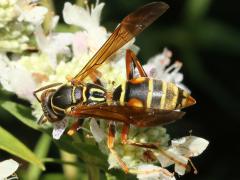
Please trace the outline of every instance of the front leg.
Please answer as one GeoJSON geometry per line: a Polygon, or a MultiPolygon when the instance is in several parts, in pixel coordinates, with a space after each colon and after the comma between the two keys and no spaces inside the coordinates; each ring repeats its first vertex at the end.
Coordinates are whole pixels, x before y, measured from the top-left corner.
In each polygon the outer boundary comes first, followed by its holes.
{"type": "Polygon", "coordinates": [[[76,134],[77,130],[78,132],[79,127],[81,127],[84,121],[84,120],[85,119],[81,118],[79,119],[72,124],[70,128],[67,132],[67,134],[70,136],[74,136],[72,135],[76,134]]]}

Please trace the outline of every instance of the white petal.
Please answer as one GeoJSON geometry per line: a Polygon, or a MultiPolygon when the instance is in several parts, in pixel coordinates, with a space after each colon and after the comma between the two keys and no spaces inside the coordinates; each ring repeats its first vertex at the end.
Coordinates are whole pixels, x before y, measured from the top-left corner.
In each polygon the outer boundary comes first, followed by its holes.
{"type": "Polygon", "coordinates": [[[55,16],[52,18],[51,27],[50,29],[53,30],[55,29],[59,21],[59,16],[55,16]]]}
{"type": "Polygon", "coordinates": [[[115,154],[109,153],[108,157],[108,161],[109,165],[108,169],[113,169],[111,168],[119,167],[119,165],[118,161],[117,161],[115,156],[113,155],[115,154]]]}
{"type": "Polygon", "coordinates": [[[94,118],[92,118],[90,122],[90,129],[94,138],[97,142],[101,142],[105,137],[105,133],[104,133],[103,129],[100,128],[98,124],[94,118]]]}
{"type": "Polygon", "coordinates": [[[57,56],[59,53],[66,54],[70,51],[68,46],[71,44],[72,44],[73,38],[73,34],[71,33],[51,33],[47,36],[46,37],[44,33],[42,27],[39,26],[35,28],[35,35],[38,46],[41,51],[42,52],[47,54],[51,62],[52,67],[55,68],[57,64],[57,56]]]}
{"type": "Polygon", "coordinates": [[[0,178],[6,178],[13,174],[18,168],[19,167],[19,163],[11,159],[3,161],[0,162],[0,178]]]}
{"type": "Polygon", "coordinates": [[[102,10],[105,4],[103,3],[99,3],[101,4],[96,4],[95,8],[92,9],[91,14],[92,19],[94,23],[94,24],[99,25],[100,21],[100,17],[101,17],[102,10]]]}
{"type": "Polygon", "coordinates": [[[64,119],[60,121],[56,122],[53,123],[53,130],[52,135],[54,139],[59,140],[62,135],[63,134],[65,130],[68,125],[68,121],[67,118],[64,119]]]}
{"type": "Polygon", "coordinates": [[[161,153],[157,153],[156,155],[158,156],[156,156],[162,167],[167,167],[175,163],[171,160],[171,159],[167,157],[163,154],[161,153]]]}
{"type": "Polygon", "coordinates": [[[192,157],[200,155],[207,147],[209,143],[210,142],[202,138],[194,136],[187,136],[176,140],[172,140],[172,146],[181,154],[187,157],[192,157]]]}
{"type": "Polygon", "coordinates": [[[182,156],[178,155],[180,156],[176,156],[174,157],[177,161],[181,162],[181,164],[175,163],[174,171],[180,175],[184,175],[186,171],[186,168],[188,163],[188,159],[186,157],[182,156]]]}
{"type": "Polygon", "coordinates": [[[183,175],[185,173],[187,164],[188,164],[188,158],[185,157],[179,154],[178,151],[175,151],[175,148],[171,147],[169,148],[161,153],[162,152],[159,152],[155,154],[159,161],[162,166],[163,167],[167,167],[173,164],[175,165],[175,173],[176,171],[179,175],[183,175]]]}
{"type": "Polygon", "coordinates": [[[29,22],[35,25],[39,25],[43,23],[44,17],[48,10],[46,9],[48,8],[37,6],[33,6],[35,7],[31,7],[24,9],[20,10],[22,11],[20,17],[19,15],[18,21],[24,21],[29,22]]]}
{"type": "Polygon", "coordinates": [[[88,37],[86,33],[84,32],[79,32],[75,33],[75,34],[73,38],[72,49],[73,47],[73,53],[75,57],[80,57],[83,53],[87,53],[88,47],[87,41],[88,37]]]}
{"type": "Polygon", "coordinates": [[[79,26],[85,29],[88,29],[89,27],[89,22],[91,25],[91,20],[90,13],[85,9],[81,7],[79,7],[68,2],[67,1],[64,5],[63,14],[64,21],[68,24],[79,26]]]}
{"type": "Polygon", "coordinates": [[[149,164],[145,164],[138,166],[137,170],[140,171],[146,171],[145,173],[141,173],[137,174],[137,178],[140,180],[175,180],[175,177],[168,171],[167,170],[157,166],[149,164]]]}
{"type": "Polygon", "coordinates": [[[90,31],[95,28],[99,27],[100,19],[101,12],[104,5],[104,3],[102,3],[98,4],[94,9],[92,9],[91,15],[89,11],[89,10],[83,8],[72,4],[68,2],[67,1],[64,5],[63,14],[64,21],[68,24],[75,25],[85,29],[85,30],[90,31]]]}
{"type": "Polygon", "coordinates": [[[0,81],[3,87],[7,90],[15,93],[20,97],[26,99],[31,102],[32,101],[35,99],[33,95],[33,92],[36,88],[36,84],[33,79],[32,74],[27,70],[20,64],[17,63],[17,61],[10,61],[5,57],[6,58],[2,58],[0,57],[1,62],[0,63],[0,70],[1,68],[0,75],[0,81]],[[23,82],[24,79],[24,84],[23,82]]]}

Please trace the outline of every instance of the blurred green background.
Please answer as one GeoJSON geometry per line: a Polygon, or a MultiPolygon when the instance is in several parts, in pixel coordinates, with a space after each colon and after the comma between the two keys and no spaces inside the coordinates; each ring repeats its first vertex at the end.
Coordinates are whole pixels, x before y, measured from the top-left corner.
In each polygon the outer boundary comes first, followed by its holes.
{"type": "MultiPolygon", "coordinates": [[[[210,145],[202,155],[192,160],[199,170],[198,176],[190,173],[180,179],[193,179],[197,180],[208,179],[216,179],[220,180],[231,179],[239,179],[238,174],[240,145],[238,141],[240,124],[239,92],[240,90],[239,81],[240,37],[240,23],[239,19],[240,15],[239,8],[240,2],[235,1],[213,0],[164,0],[170,5],[170,9],[158,20],[141,34],[138,37],[136,43],[141,49],[138,56],[144,64],[151,56],[161,52],[164,47],[166,47],[173,51],[173,59],[183,61],[183,66],[182,71],[184,75],[184,83],[191,89],[193,97],[197,99],[197,105],[187,109],[187,115],[183,120],[167,126],[169,132],[173,138],[188,135],[191,130],[193,135],[202,137],[210,141],[210,145]]],[[[112,31],[125,15],[142,5],[152,1],[140,0],[123,0],[115,1],[105,0],[106,4],[102,16],[102,23],[108,30],[112,31]]],[[[29,147],[33,148],[40,134],[17,121],[2,109],[0,109],[0,114],[3,119],[0,124],[21,140],[29,147]]],[[[53,173],[61,171],[61,166],[54,164],[47,164],[48,171],[53,173]]],[[[62,7],[65,1],[61,0],[56,0],[55,3],[57,14],[61,14],[62,7]]],[[[58,155],[54,145],[51,145],[48,157],[57,157],[58,155]]],[[[8,153],[0,152],[3,157],[11,157],[8,153]]]]}

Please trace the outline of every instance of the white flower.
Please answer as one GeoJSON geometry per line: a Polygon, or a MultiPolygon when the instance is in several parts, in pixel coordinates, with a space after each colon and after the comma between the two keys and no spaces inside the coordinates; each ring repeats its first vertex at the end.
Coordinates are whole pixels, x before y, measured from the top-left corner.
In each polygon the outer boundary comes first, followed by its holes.
{"type": "Polygon", "coordinates": [[[67,127],[68,125],[68,120],[69,119],[65,118],[63,120],[56,122],[52,123],[53,125],[53,130],[52,135],[54,139],[59,140],[62,135],[67,127]]]}
{"type": "Polygon", "coordinates": [[[104,139],[106,138],[106,134],[104,133],[103,129],[101,129],[97,123],[97,121],[93,118],[91,118],[89,126],[90,126],[90,130],[95,140],[99,143],[104,139]]]}
{"type": "MultiPolygon", "coordinates": [[[[73,36],[71,33],[55,33],[51,32],[46,36],[43,30],[39,25],[35,30],[35,35],[38,47],[41,52],[47,54],[53,68],[56,68],[57,64],[57,55],[60,54],[65,54],[69,55],[70,53],[69,45],[72,44],[73,36]]],[[[53,23],[51,27],[54,28],[55,28],[56,25],[58,20],[58,16],[55,16],[53,19],[53,23]]]]}
{"type": "Polygon", "coordinates": [[[16,93],[21,98],[29,100],[31,102],[34,98],[32,93],[36,88],[36,84],[33,79],[31,73],[24,67],[16,61],[9,61],[5,54],[1,54],[0,57],[0,70],[1,68],[0,75],[0,81],[4,88],[9,91],[12,92],[16,93]]]}
{"type": "Polygon", "coordinates": [[[100,26],[100,17],[103,6],[104,8],[104,3],[99,3],[101,4],[96,3],[95,7],[93,6],[89,9],[84,9],[84,8],[73,5],[68,2],[64,4],[63,15],[64,21],[68,24],[77,26],[83,29],[83,31],[76,33],[74,38],[73,47],[75,57],[78,57],[83,52],[87,50],[90,50],[90,52],[96,52],[102,45],[105,41],[109,35],[104,27],[100,26]],[[76,40],[77,38],[79,41],[76,40]],[[80,48],[79,50],[77,49],[80,48]]]}
{"type": "Polygon", "coordinates": [[[182,84],[183,76],[183,74],[178,71],[182,68],[182,63],[179,61],[177,61],[171,65],[170,64],[171,62],[172,52],[166,48],[165,48],[162,53],[156,55],[148,60],[147,64],[143,66],[144,70],[145,70],[149,77],[166,81],[167,82],[172,82],[178,85],[180,88],[190,91],[186,86],[182,84]]]}
{"type": "MultiPolygon", "coordinates": [[[[35,9],[37,6],[29,4],[20,0],[18,15],[17,21],[23,21],[31,26],[30,33],[18,39],[16,46],[6,47],[7,40],[2,44],[0,40],[0,49],[4,48],[9,49],[13,52],[24,49],[28,47],[26,43],[30,40],[30,34],[34,32],[38,47],[38,52],[25,55],[17,55],[6,57],[6,53],[0,54],[0,81],[3,87],[7,90],[15,93],[20,97],[26,99],[31,102],[34,109],[33,113],[35,117],[39,118],[43,113],[39,102],[33,97],[32,92],[38,88],[48,84],[59,82],[65,83],[67,75],[75,76],[80,71],[107,39],[110,35],[104,27],[100,26],[100,18],[104,3],[97,3],[89,8],[78,7],[69,3],[65,3],[63,12],[63,16],[66,23],[80,27],[79,31],[74,33],[61,33],[53,32],[58,22],[58,16],[53,17],[49,34],[46,35],[41,27],[42,19],[46,11],[41,8],[35,9]],[[25,4],[26,8],[21,3],[25,4]]],[[[185,173],[186,169],[191,162],[189,158],[199,155],[204,151],[209,142],[199,137],[188,136],[174,141],[169,145],[170,136],[167,133],[166,129],[162,127],[142,128],[138,128],[131,126],[128,137],[134,142],[149,143],[153,143],[158,145],[160,149],[152,150],[152,159],[147,157],[145,148],[121,144],[121,134],[117,130],[114,148],[121,158],[129,167],[131,173],[135,174],[134,169],[146,173],[141,173],[136,176],[140,179],[156,179],[175,180],[174,175],[164,168],[174,164],[174,171],[181,175],[185,173]],[[158,160],[162,167],[154,165],[158,160]],[[151,160],[150,164],[146,164],[147,160],[151,160]]],[[[140,49],[133,44],[134,39],[110,57],[109,62],[102,65],[98,69],[102,75],[100,80],[107,91],[112,91],[126,79],[125,53],[127,48],[131,48],[135,53],[140,49]]],[[[186,87],[182,84],[183,74],[179,72],[182,64],[178,61],[170,65],[171,62],[172,52],[166,49],[162,53],[150,59],[144,68],[149,77],[175,83],[181,87],[186,87]]],[[[106,145],[106,137],[108,126],[106,121],[101,120],[99,125],[95,119],[87,118],[91,119],[89,125],[92,134],[103,153],[108,154],[109,168],[120,167],[114,155],[110,153],[106,145]]],[[[53,129],[52,135],[54,139],[59,139],[62,135],[68,126],[69,117],[65,117],[62,121],[52,123],[53,129]]],[[[23,30],[19,31],[15,30],[10,36],[17,37],[23,30]]],[[[0,29],[2,24],[6,25],[9,21],[2,22],[0,18],[0,29]]],[[[122,129],[121,124],[116,123],[118,129],[122,129]]],[[[91,82],[91,78],[86,78],[85,82],[91,82]]],[[[17,29],[14,25],[12,29],[17,29]]],[[[9,37],[4,39],[11,39],[9,37]]]]}
{"type": "Polygon", "coordinates": [[[104,3],[96,4],[94,8],[94,6],[91,7],[91,9],[85,9],[85,8],[74,5],[68,2],[66,2],[64,6],[63,12],[63,16],[66,23],[69,24],[78,26],[89,32],[93,31],[93,32],[100,27],[100,20],[101,12],[104,6],[104,3]]]}
{"type": "Polygon", "coordinates": [[[35,26],[39,26],[43,22],[45,14],[47,13],[47,8],[34,4],[27,0],[2,0],[0,4],[0,30],[1,28],[0,34],[1,38],[0,43],[0,52],[21,52],[32,48],[31,41],[32,36],[35,26]]]}
{"type": "Polygon", "coordinates": [[[13,159],[10,159],[2,161],[0,163],[0,180],[4,180],[8,178],[10,176],[15,173],[19,166],[19,163],[13,160],[13,159]]]}
{"type": "Polygon", "coordinates": [[[0,3],[0,28],[4,28],[8,23],[12,21],[17,17],[17,13],[15,8],[14,5],[15,5],[17,0],[1,0],[0,3]]]}
{"type": "Polygon", "coordinates": [[[18,19],[19,22],[23,21],[28,22],[32,24],[37,26],[43,23],[44,17],[48,11],[48,9],[42,6],[36,6],[35,4],[31,4],[26,0],[18,0],[16,6],[16,11],[17,9],[19,14],[18,19]]]}
{"type": "Polygon", "coordinates": [[[193,136],[187,136],[179,139],[175,139],[171,141],[172,145],[172,148],[179,154],[183,155],[187,157],[194,157],[200,155],[207,147],[209,143],[207,140],[199,137],[193,136]]]}
{"type": "Polygon", "coordinates": [[[141,171],[144,173],[141,173],[137,174],[137,178],[140,180],[175,180],[175,177],[170,172],[163,168],[149,164],[145,164],[141,165],[136,169],[141,172],[141,171]]]}
{"type": "Polygon", "coordinates": [[[162,166],[163,167],[167,167],[173,164],[175,164],[175,172],[176,172],[180,175],[184,175],[188,165],[188,161],[194,169],[195,173],[197,173],[197,171],[192,163],[189,158],[197,156],[201,154],[207,147],[209,143],[208,141],[202,138],[194,136],[187,136],[176,140],[172,140],[171,146],[169,146],[166,150],[162,150],[158,152],[156,152],[156,155],[158,159],[162,166]],[[168,157],[172,157],[172,159],[170,158],[168,157]]]}

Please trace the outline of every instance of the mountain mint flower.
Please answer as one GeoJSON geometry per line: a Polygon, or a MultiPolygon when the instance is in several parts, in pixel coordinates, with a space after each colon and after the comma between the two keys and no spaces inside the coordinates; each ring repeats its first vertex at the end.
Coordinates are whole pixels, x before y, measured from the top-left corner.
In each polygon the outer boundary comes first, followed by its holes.
{"type": "MultiPolygon", "coordinates": [[[[5,0],[0,2],[0,33],[1,37],[0,44],[0,80],[1,84],[5,90],[15,93],[21,98],[29,101],[32,105],[34,115],[38,120],[43,113],[40,103],[33,97],[33,91],[43,86],[58,82],[67,84],[66,75],[75,76],[85,65],[109,37],[110,33],[100,24],[100,17],[105,3],[97,3],[93,6],[84,8],[73,5],[68,2],[64,4],[63,15],[64,21],[69,25],[77,27],[77,31],[73,33],[55,31],[58,21],[58,16],[53,17],[50,32],[45,34],[42,27],[43,18],[47,11],[45,7],[37,6],[29,1],[19,0],[5,0]],[[20,53],[26,50],[31,50],[30,42],[33,38],[36,42],[36,52],[20,53]],[[13,54],[6,54],[11,51],[13,54]]],[[[120,131],[117,131],[114,149],[129,167],[132,173],[136,170],[149,173],[138,174],[136,178],[143,179],[158,179],[175,180],[173,173],[164,168],[174,164],[176,174],[183,175],[191,162],[190,158],[201,154],[207,146],[209,142],[204,139],[193,136],[189,136],[170,141],[170,136],[165,128],[160,126],[149,128],[137,128],[132,125],[128,136],[131,141],[146,143],[155,143],[160,149],[153,150],[121,144],[120,131]],[[155,165],[160,163],[161,166],[155,165]]],[[[179,72],[182,63],[178,61],[171,63],[172,52],[165,48],[162,53],[158,54],[149,60],[147,64],[143,66],[149,77],[175,83],[179,86],[186,89],[185,85],[182,82],[183,78],[183,74],[179,72]]],[[[134,39],[110,57],[109,63],[105,63],[98,69],[102,75],[100,79],[103,85],[108,91],[112,91],[120,84],[126,80],[126,74],[125,55],[126,49],[132,49],[136,54],[140,49],[134,44],[134,39]]],[[[102,152],[108,155],[109,168],[120,168],[115,156],[109,152],[106,144],[108,129],[107,121],[93,118],[87,118],[88,122],[85,128],[91,127],[86,132],[91,132],[99,147],[102,152]]],[[[60,139],[64,134],[65,129],[69,127],[69,118],[67,117],[59,122],[52,123],[53,130],[52,134],[54,139],[60,139]]],[[[122,128],[122,123],[116,123],[117,130],[122,128]]],[[[86,78],[85,82],[91,82],[91,78],[86,78]]],[[[138,76],[137,72],[134,76],[138,76]]]]}
{"type": "Polygon", "coordinates": [[[28,49],[31,49],[30,40],[30,35],[34,32],[35,26],[40,25],[43,21],[44,16],[47,12],[47,8],[41,6],[37,6],[34,4],[32,4],[26,0],[1,0],[0,5],[0,37],[1,35],[0,44],[0,52],[21,52],[28,49]]]}

